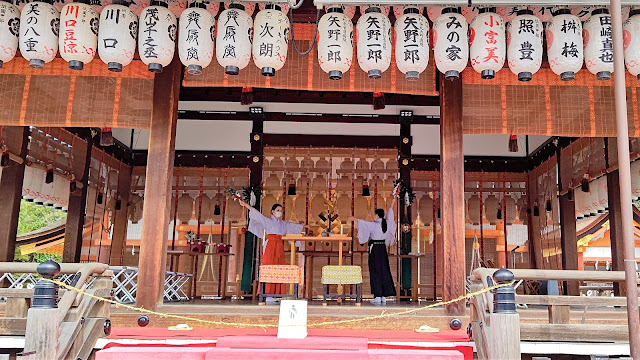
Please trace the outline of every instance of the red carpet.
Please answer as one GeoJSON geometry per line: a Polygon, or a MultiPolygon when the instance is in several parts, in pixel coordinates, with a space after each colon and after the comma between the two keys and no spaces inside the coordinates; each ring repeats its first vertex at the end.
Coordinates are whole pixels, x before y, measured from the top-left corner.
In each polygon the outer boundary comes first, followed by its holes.
{"type": "MultiPolygon", "coordinates": [[[[273,335],[274,337],[277,333],[277,329],[271,328],[265,330],[253,328],[247,329],[232,328],[226,329],[212,329],[198,328],[188,331],[172,331],[165,328],[138,328],[113,328],[111,335],[106,338],[115,340],[120,339],[154,340],[173,339],[206,340],[214,340],[223,336],[273,335]]],[[[392,341],[415,342],[468,342],[469,338],[465,330],[443,330],[437,333],[417,333],[413,331],[399,330],[359,330],[343,329],[339,330],[331,329],[315,329],[311,328],[307,330],[309,336],[334,336],[338,335],[342,337],[364,337],[369,339],[369,341],[392,341]]]]}
{"type": "Polygon", "coordinates": [[[335,336],[331,337],[311,336],[304,339],[279,339],[274,336],[265,335],[255,336],[224,336],[219,338],[216,344],[199,344],[176,346],[161,344],[146,344],[124,345],[109,343],[103,350],[96,352],[96,360],[120,360],[134,357],[138,360],[202,360],[228,358],[240,358],[256,360],[271,360],[275,358],[281,360],[298,360],[303,357],[307,360],[325,360],[329,358],[333,360],[394,360],[400,358],[407,360],[471,360],[473,356],[472,348],[468,346],[452,347],[423,347],[368,344],[368,338],[335,336]]]}

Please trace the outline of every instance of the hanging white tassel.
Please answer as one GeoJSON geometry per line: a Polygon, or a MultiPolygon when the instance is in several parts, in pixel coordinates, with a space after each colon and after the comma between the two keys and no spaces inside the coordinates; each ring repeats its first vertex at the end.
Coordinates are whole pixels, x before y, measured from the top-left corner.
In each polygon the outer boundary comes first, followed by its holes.
{"type": "Polygon", "coordinates": [[[255,193],[252,191],[250,195],[250,204],[251,206],[255,206],[257,200],[256,197],[255,193]]]}

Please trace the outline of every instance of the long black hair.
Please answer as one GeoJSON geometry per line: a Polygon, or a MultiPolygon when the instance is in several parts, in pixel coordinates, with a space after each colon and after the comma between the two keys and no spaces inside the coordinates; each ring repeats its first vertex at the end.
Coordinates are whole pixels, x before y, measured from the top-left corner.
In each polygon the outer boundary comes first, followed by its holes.
{"type": "Polygon", "coordinates": [[[380,218],[382,219],[382,223],[381,224],[383,232],[386,233],[387,231],[387,222],[385,218],[385,213],[383,209],[380,208],[375,210],[375,214],[380,218]]]}

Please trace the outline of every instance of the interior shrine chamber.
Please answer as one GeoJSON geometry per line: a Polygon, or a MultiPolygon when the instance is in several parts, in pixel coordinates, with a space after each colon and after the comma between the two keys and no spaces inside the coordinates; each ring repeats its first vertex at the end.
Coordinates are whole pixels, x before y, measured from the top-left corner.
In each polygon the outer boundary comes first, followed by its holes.
{"type": "Polygon", "coordinates": [[[505,1],[420,0],[416,3],[312,0],[262,2],[195,0],[0,0],[0,333],[0,356],[35,359],[107,359],[137,356],[129,349],[104,345],[117,339],[156,340],[177,338],[173,332],[141,335],[146,325],[163,331],[177,324],[219,332],[189,339],[214,339],[220,352],[226,335],[258,336],[277,324],[286,299],[307,300],[303,311],[310,336],[368,336],[369,359],[378,358],[393,345],[420,346],[432,352],[440,341],[446,352],[428,359],[550,359],[640,356],[637,292],[640,249],[640,3],[629,0],[513,3],[505,1]],[[38,288],[57,278],[51,299],[61,315],[50,325],[34,325],[44,300],[38,288]],[[379,260],[371,254],[382,241],[392,281],[382,297],[377,289],[379,260]],[[35,328],[60,331],[58,348],[45,349],[35,328]],[[370,236],[366,224],[382,227],[383,240],[370,236]],[[289,230],[274,234],[269,221],[289,230]],[[271,293],[272,283],[282,287],[284,293],[271,293]],[[260,222],[260,234],[249,231],[260,222]]]}

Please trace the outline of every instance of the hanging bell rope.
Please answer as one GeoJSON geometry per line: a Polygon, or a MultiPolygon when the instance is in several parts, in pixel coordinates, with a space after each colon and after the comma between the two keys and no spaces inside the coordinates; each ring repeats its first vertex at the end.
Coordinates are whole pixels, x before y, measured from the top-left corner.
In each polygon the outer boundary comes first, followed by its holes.
{"type": "MultiPolygon", "coordinates": [[[[295,32],[294,28],[295,28],[293,20],[293,11],[294,7],[290,4],[289,0],[286,0],[290,7],[289,10],[289,15],[291,34],[291,40],[293,44],[294,49],[299,55],[303,56],[307,55],[311,52],[315,45],[318,33],[318,25],[320,17],[321,10],[319,9],[317,10],[315,24],[314,35],[313,35],[310,47],[306,51],[302,52],[299,50],[297,44],[295,40],[295,32]]],[[[302,4],[304,0],[301,0],[295,9],[299,8],[302,4]]]]}

